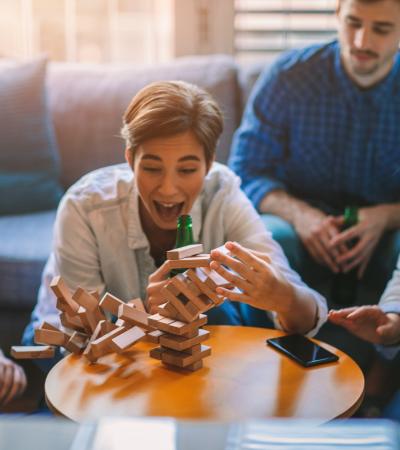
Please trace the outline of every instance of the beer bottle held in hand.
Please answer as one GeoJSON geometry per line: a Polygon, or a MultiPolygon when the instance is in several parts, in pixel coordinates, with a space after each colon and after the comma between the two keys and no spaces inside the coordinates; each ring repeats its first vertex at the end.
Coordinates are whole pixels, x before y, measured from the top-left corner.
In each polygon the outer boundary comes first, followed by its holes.
{"type": "MultiPolygon", "coordinates": [[[[343,307],[352,305],[356,302],[358,283],[357,273],[358,267],[356,267],[346,273],[340,272],[334,276],[331,293],[331,299],[335,304],[343,307]]],[[[355,206],[349,206],[345,208],[344,215],[344,221],[342,231],[350,228],[358,223],[358,208],[355,206]]],[[[349,249],[355,246],[358,239],[353,239],[346,244],[349,249]]]]}
{"type": "MultiPolygon", "coordinates": [[[[182,215],[178,217],[177,224],[177,230],[175,248],[185,247],[183,246],[195,244],[192,227],[192,219],[190,215],[182,215]]],[[[186,272],[186,269],[173,269],[170,273],[171,278],[175,276],[180,273],[186,272]]]]}

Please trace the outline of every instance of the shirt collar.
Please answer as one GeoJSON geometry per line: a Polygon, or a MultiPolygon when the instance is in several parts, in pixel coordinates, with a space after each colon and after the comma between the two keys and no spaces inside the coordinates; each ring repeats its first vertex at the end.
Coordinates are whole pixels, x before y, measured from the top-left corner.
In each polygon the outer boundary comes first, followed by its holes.
{"type": "MultiPolygon", "coordinates": [[[[128,247],[134,250],[142,248],[149,248],[150,246],[149,242],[143,230],[140,219],[139,210],[139,197],[136,185],[134,181],[134,175],[133,177],[131,187],[128,196],[128,247]]],[[[193,205],[190,215],[192,216],[193,231],[193,235],[195,242],[199,241],[202,225],[202,204],[203,192],[196,200],[193,205]]]]}
{"type": "Polygon", "coordinates": [[[362,89],[353,82],[346,73],[341,59],[340,46],[337,41],[335,45],[334,62],[335,71],[342,91],[347,98],[354,103],[365,101],[371,102],[374,106],[378,107],[385,103],[386,98],[393,95],[393,93],[396,88],[397,75],[399,71],[400,63],[400,59],[399,54],[396,55],[393,67],[387,76],[374,87],[367,89],[362,89]]]}

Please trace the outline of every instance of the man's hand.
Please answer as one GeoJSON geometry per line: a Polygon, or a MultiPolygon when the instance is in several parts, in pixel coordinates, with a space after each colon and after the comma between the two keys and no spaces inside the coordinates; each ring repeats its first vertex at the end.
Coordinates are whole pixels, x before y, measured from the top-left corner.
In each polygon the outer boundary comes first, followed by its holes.
{"type": "Polygon", "coordinates": [[[315,261],[330,268],[334,273],[338,273],[340,269],[339,265],[337,261],[342,252],[346,250],[343,244],[332,246],[331,243],[340,233],[339,223],[335,217],[329,216],[317,209],[307,206],[301,212],[295,216],[294,225],[296,231],[304,245],[315,261]]]}
{"type": "Polygon", "coordinates": [[[26,387],[27,383],[26,377],[23,369],[12,361],[4,356],[0,350],[0,406],[4,406],[10,402],[13,399],[21,395],[24,391],[26,387]]]}
{"type": "Polygon", "coordinates": [[[328,318],[331,322],[343,327],[357,336],[372,343],[389,345],[399,343],[400,341],[400,315],[395,313],[385,313],[376,305],[371,306],[364,306],[347,308],[335,311],[330,311],[328,318]]]}
{"type": "Polygon", "coordinates": [[[337,254],[336,264],[340,266],[343,272],[347,272],[358,266],[357,278],[361,279],[364,273],[372,255],[380,239],[387,228],[390,210],[384,205],[374,207],[360,208],[358,215],[359,223],[352,227],[332,237],[329,247],[337,250],[344,247],[350,241],[356,239],[357,243],[351,249],[347,248],[345,252],[337,254]]]}
{"type": "Polygon", "coordinates": [[[167,283],[170,270],[170,264],[168,260],[153,273],[149,276],[147,289],[146,304],[148,311],[152,314],[156,313],[156,307],[166,301],[164,297],[161,294],[161,290],[167,283]]]}

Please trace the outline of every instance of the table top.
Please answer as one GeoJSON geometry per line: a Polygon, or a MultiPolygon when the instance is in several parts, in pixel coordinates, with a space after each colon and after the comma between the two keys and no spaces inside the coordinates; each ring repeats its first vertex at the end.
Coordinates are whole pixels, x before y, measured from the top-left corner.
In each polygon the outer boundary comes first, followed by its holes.
{"type": "Polygon", "coordinates": [[[359,367],[349,356],[327,344],[316,341],[339,356],[339,361],[306,369],[265,344],[265,339],[282,335],[281,331],[261,328],[228,326],[208,326],[212,336],[204,343],[212,347],[212,355],[204,359],[204,367],[195,372],[167,368],[159,361],[149,357],[149,351],[155,344],[140,342],[123,354],[109,354],[99,359],[97,364],[89,364],[83,356],[69,355],[53,367],[46,378],[45,389],[47,403],[53,411],[76,421],[91,420],[106,416],[170,416],[182,419],[199,419],[232,421],[278,417],[311,418],[324,422],[340,417],[349,417],[355,412],[362,400],[364,389],[364,377],[359,367]]]}

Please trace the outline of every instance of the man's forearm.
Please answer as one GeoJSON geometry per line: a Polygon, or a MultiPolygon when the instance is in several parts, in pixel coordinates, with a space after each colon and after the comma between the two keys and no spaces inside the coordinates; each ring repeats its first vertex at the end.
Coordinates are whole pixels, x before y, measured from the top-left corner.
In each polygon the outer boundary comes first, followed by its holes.
{"type": "Polygon", "coordinates": [[[384,204],[379,206],[380,208],[384,208],[386,210],[387,216],[387,224],[386,229],[389,230],[399,229],[400,227],[400,203],[393,203],[391,204],[384,204]]]}
{"type": "Polygon", "coordinates": [[[281,190],[276,190],[268,193],[260,203],[260,207],[259,208],[261,213],[267,213],[276,215],[290,223],[294,224],[298,216],[304,213],[305,208],[311,207],[307,203],[292,196],[285,191],[281,190]]]}

